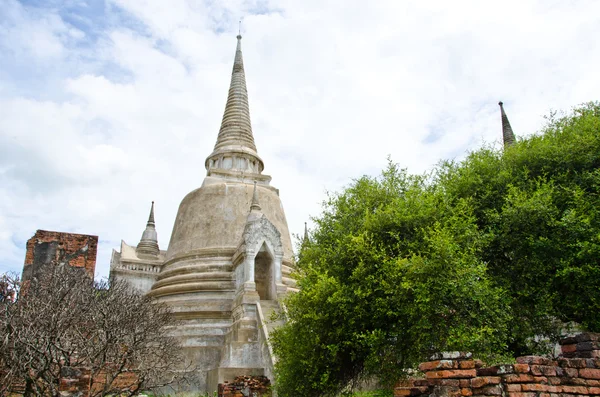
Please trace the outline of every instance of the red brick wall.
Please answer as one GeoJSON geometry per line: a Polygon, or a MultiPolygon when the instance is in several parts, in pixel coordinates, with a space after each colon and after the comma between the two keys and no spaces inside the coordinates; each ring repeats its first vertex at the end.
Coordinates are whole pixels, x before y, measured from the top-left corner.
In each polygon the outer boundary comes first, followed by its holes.
{"type": "Polygon", "coordinates": [[[24,266],[23,271],[23,279],[27,281],[42,265],[50,263],[67,263],[72,266],[85,269],[88,274],[93,277],[95,270],[98,241],[98,236],[58,232],[41,230],[37,230],[34,236],[28,240],[24,266]]]}
{"type": "Polygon", "coordinates": [[[581,396],[600,396],[600,334],[584,333],[572,338],[567,338],[561,341],[562,355],[556,360],[535,356],[518,357],[515,364],[483,368],[480,360],[473,360],[469,353],[452,352],[439,354],[434,360],[423,363],[418,367],[425,373],[425,379],[413,379],[407,384],[395,388],[394,396],[423,396],[427,395],[444,396],[493,396],[526,397],[581,396]]]}

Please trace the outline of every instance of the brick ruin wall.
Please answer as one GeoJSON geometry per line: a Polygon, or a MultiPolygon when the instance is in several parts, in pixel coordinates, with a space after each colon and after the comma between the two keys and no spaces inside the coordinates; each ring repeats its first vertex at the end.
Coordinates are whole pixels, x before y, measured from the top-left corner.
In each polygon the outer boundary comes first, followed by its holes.
{"type": "Polygon", "coordinates": [[[483,367],[482,362],[471,358],[471,354],[458,352],[442,353],[432,357],[432,361],[423,363],[418,367],[426,376],[421,379],[410,379],[394,389],[394,397],[413,396],[442,396],[457,397],[462,396],[551,397],[600,396],[600,334],[585,333],[564,339],[560,342],[562,354],[555,360],[537,356],[518,357],[515,364],[483,367]]]}
{"type": "Polygon", "coordinates": [[[232,383],[228,383],[228,382],[218,385],[218,397],[244,397],[248,396],[257,397],[271,397],[272,393],[270,385],[270,380],[264,376],[237,376],[232,383]]]}
{"type": "MultiPolygon", "coordinates": [[[[62,397],[83,397],[101,394],[103,388],[105,384],[106,377],[104,373],[100,372],[93,377],[90,370],[86,368],[61,367],[61,376],[59,386],[59,391],[62,397]]],[[[131,372],[126,372],[118,375],[111,384],[112,387],[125,390],[130,389],[135,389],[132,386],[137,384],[138,379],[135,373],[131,372]]]]}
{"type": "Polygon", "coordinates": [[[94,276],[96,261],[98,241],[98,236],[58,232],[41,230],[37,230],[34,236],[27,241],[26,248],[26,254],[22,277],[23,280],[28,280],[32,278],[43,265],[53,263],[65,263],[71,266],[84,269],[92,277],[94,276]]]}
{"type": "MultiPolygon", "coordinates": [[[[418,368],[425,374],[424,378],[412,379],[401,382],[394,390],[394,397],[414,396],[419,397],[476,397],[480,396],[505,397],[558,397],[600,396],[600,334],[585,333],[561,340],[561,356],[555,360],[538,356],[530,356],[518,357],[515,364],[500,365],[486,368],[480,360],[473,359],[470,353],[454,352],[437,354],[432,360],[421,364],[418,368]]],[[[218,397],[235,397],[249,396],[271,397],[271,391],[269,379],[262,377],[239,376],[231,383],[218,384],[218,397]]],[[[89,371],[84,369],[63,368],[60,386],[61,396],[88,396],[89,392],[102,384],[102,375],[92,381],[89,371]]],[[[131,384],[135,374],[127,373],[122,375],[115,381],[124,384],[131,384]]]]}
{"type": "MultiPolygon", "coordinates": [[[[61,396],[68,397],[83,397],[96,394],[102,390],[104,377],[102,373],[93,378],[89,370],[84,368],[63,367],[61,370],[61,376],[59,390],[61,396]]],[[[226,382],[218,385],[218,397],[272,397],[272,392],[270,386],[270,381],[267,377],[261,376],[238,376],[230,383],[226,382]]],[[[136,384],[137,380],[136,375],[130,371],[119,375],[112,383],[113,387],[128,389],[130,385],[136,384]]]]}

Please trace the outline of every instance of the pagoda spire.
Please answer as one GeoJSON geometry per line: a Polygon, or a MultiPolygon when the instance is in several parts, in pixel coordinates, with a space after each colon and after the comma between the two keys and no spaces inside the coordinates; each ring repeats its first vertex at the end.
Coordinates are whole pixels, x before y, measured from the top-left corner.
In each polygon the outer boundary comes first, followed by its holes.
{"type": "Polygon", "coordinates": [[[257,183],[258,182],[254,181],[254,187],[252,200],[250,209],[252,210],[250,211],[261,211],[262,209],[260,205],[258,200],[257,183]]]}
{"type": "Polygon", "coordinates": [[[501,111],[502,128],[504,148],[510,146],[515,143],[516,139],[510,124],[507,116],[504,110],[502,101],[500,101],[499,104],[501,111]]]}
{"type": "Polygon", "coordinates": [[[263,217],[262,208],[259,203],[257,181],[254,181],[252,197],[251,201],[250,210],[247,217],[247,223],[253,222],[263,217]]]}
{"type": "Polygon", "coordinates": [[[304,229],[303,244],[307,244],[309,241],[309,237],[307,223],[306,221],[304,224],[304,229]]]}
{"type": "Polygon", "coordinates": [[[160,252],[158,244],[156,228],[155,229],[154,210],[154,201],[152,201],[151,209],[150,212],[146,227],[143,233],[140,241],[136,248],[136,252],[138,256],[151,257],[158,257],[160,252]]]}
{"type": "Polygon", "coordinates": [[[205,165],[210,176],[212,170],[252,173],[260,174],[264,168],[264,164],[258,155],[254,141],[250,117],[248,97],[241,46],[242,36],[238,34],[237,43],[229,91],[220,129],[214,149],[206,160],[205,165]]]}

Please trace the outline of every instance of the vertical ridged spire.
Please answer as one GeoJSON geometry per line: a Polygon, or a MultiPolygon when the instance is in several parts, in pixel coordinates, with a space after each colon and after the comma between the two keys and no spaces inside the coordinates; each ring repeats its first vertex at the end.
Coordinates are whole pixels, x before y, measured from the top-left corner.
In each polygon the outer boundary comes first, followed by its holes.
{"type": "Polygon", "coordinates": [[[257,183],[258,182],[254,181],[254,187],[252,200],[251,205],[251,211],[255,210],[256,211],[261,211],[262,208],[261,207],[258,200],[257,183]]]}
{"type": "Polygon", "coordinates": [[[241,46],[241,35],[237,35],[237,44],[228,96],[218,137],[213,151],[206,161],[206,170],[217,169],[258,173],[262,172],[264,165],[257,153],[251,125],[247,90],[241,46]]]}
{"type": "Polygon", "coordinates": [[[160,252],[157,239],[157,233],[155,228],[154,211],[154,201],[152,201],[151,208],[146,228],[143,233],[142,237],[139,243],[136,248],[136,252],[139,256],[148,257],[152,257],[157,258],[160,252]]]}
{"type": "Polygon", "coordinates": [[[228,97],[217,141],[214,150],[231,145],[241,145],[256,151],[251,125],[249,109],[248,98],[241,46],[241,35],[237,35],[237,44],[229,91],[228,97]]]}
{"type": "Polygon", "coordinates": [[[510,124],[507,116],[504,110],[502,101],[500,101],[499,104],[501,111],[502,128],[504,148],[505,148],[515,143],[516,139],[510,124]]]}

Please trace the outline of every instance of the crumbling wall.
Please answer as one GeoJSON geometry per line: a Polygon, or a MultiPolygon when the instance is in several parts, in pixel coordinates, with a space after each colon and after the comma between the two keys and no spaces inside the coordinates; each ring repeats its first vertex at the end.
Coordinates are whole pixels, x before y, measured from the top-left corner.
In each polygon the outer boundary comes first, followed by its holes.
{"type": "Polygon", "coordinates": [[[271,394],[270,382],[268,378],[264,376],[237,376],[232,383],[224,383],[218,385],[218,397],[244,397],[248,396],[255,397],[271,397],[272,393],[271,394]]]}
{"type": "Polygon", "coordinates": [[[425,373],[425,379],[413,379],[408,384],[395,388],[393,396],[465,396],[549,397],[560,396],[600,396],[600,334],[584,333],[575,337],[563,339],[560,343],[562,352],[557,360],[536,356],[517,357],[515,364],[484,367],[480,360],[473,360],[470,353],[454,352],[437,354],[431,361],[420,364],[419,369],[425,373]]]}
{"type": "Polygon", "coordinates": [[[84,269],[92,278],[94,276],[96,261],[98,241],[98,236],[58,232],[41,230],[37,230],[34,236],[27,241],[26,248],[26,254],[22,277],[23,280],[29,280],[37,273],[42,266],[52,263],[58,264],[62,263],[75,267],[84,269]]]}
{"type": "MultiPolygon", "coordinates": [[[[59,388],[60,396],[67,397],[86,397],[90,395],[97,395],[103,390],[106,380],[106,374],[102,371],[93,377],[89,368],[81,367],[62,367],[59,388]]],[[[133,372],[122,372],[112,381],[111,386],[115,388],[127,389],[133,385],[136,385],[138,380],[137,375],[133,372]]]]}

